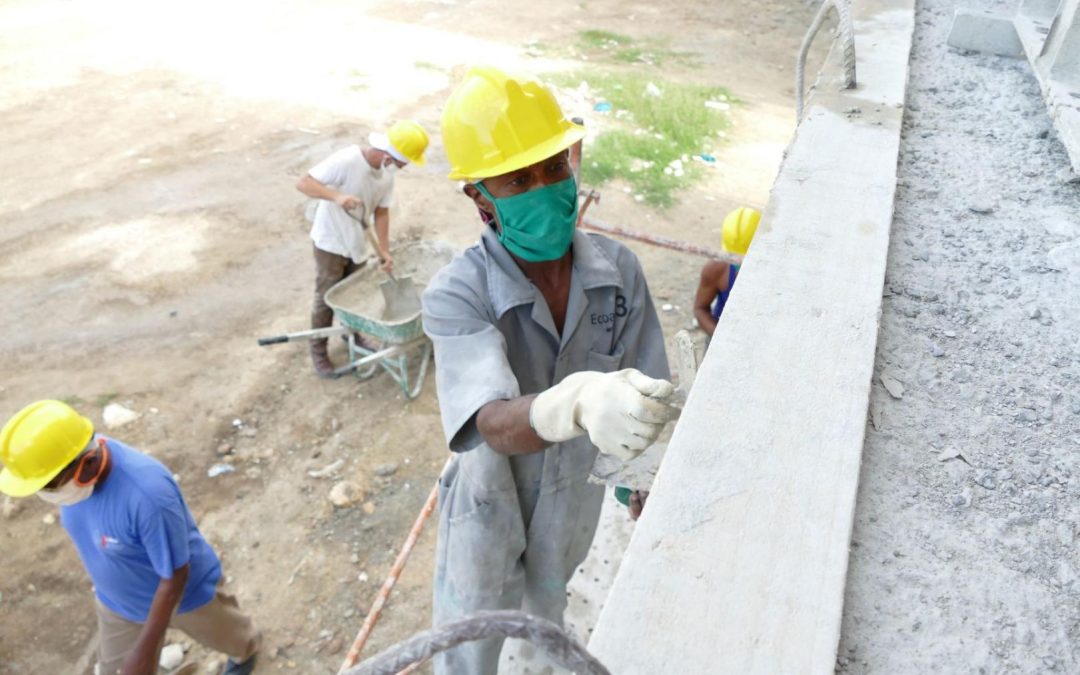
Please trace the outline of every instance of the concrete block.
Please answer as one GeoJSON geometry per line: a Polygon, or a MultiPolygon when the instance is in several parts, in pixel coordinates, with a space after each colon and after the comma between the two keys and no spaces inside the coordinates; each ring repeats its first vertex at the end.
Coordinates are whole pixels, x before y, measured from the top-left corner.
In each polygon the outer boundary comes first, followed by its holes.
{"type": "Polygon", "coordinates": [[[959,49],[1016,58],[1024,57],[1024,50],[1017,32],[1012,18],[988,11],[976,10],[958,9],[955,14],[953,23],[947,42],[949,46],[959,49]]]}

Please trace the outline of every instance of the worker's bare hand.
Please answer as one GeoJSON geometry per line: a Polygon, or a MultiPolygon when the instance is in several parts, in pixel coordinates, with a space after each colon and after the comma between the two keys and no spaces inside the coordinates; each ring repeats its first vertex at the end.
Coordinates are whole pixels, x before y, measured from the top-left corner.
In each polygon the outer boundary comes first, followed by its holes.
{"type": "Polygon", "coordinates": [[[339,193],[334,200],[336,204],[346,211],[353,211],[361,209],[363,206],[363,202],[355,196],[342,193],[339,193]]]}
{"type": "Polygon", "coordinates": [[[394,268],[394,260],[392,256],[388,253],[381,253],[380,256],[381,263],[380,264],[380,268],[385,272],[389,274],[393,272],[394,268]]]}
{"type": "Polygon", "coordinates": [[[647,499],[649,495],[649,491],[635,491],[630,494],[628,507],[631,518],[635,521],[641,516],[647,499]]]}

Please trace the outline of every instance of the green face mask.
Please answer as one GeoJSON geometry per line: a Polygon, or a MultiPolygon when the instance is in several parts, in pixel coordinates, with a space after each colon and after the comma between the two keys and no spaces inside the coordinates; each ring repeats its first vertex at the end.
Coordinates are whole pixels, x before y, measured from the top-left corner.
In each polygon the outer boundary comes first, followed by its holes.
{"type": "Polygon", "coordinates": [[[513,254],[529,262],[539,262],[555,260],[563,256],[571,246],[578,213],[577,188],[575,178],[571,177],[557,183],[514,196],[496,199],[481,183],[474,183],[478,190],[494,204],[501,229],[498,240],[513,254]]]}

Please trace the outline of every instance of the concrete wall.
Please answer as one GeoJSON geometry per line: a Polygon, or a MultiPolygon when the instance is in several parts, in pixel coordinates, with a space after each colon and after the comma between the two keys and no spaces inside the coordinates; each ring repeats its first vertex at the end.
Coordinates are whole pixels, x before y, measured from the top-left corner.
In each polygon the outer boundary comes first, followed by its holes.
{"type": "Polygon", "coordinates": [[[850,535],[876,340],[896,177],[897,155],[913,19],[912,0],[870,0],[854,4],[859,87],[838,92],[837,54],[831,55],[779,174],[765,216],[673,438],[655,486],[588,647],[615,673],[745,673],[832,672],[835,666],[850,535]]]}

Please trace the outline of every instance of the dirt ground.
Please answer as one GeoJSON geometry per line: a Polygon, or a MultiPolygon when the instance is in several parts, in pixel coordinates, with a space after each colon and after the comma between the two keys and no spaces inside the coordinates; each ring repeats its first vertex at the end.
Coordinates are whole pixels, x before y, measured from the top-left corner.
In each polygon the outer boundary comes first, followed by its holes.
{"type": "MultiPolygon", "coordinates": [[[[98,423],[105,403],[121,402],[142,416],[113,435],[160,458],[175,472],[202,530],[223,559],[228,588],[253,613],[267,638],[259,671],[335,672],[446,457],[431,376],[420,398],[407,402],[387,376],[321,382],[312,376],[305,345],[258,348],[255,338],[307,327],[314,267],[296,179],[322,157],[396,118],[414,117],[436,132],[440,109],[462,67],[478,61],[520,66],[542,73],[591,65],[529,57],[525,45],[534,40],[557,44],[588,28],[663,39],[698,56],[699,66],[672,65],[656,76],[728,86],[742,101],[714,172],[668,211],[646,209],[613,184],[593,214],[607,221],[717,247],[721,215],[737,204],[763,205],[794,123],[791,63],[813,9],[796,0],[661,3],[602,0],[555,3],[486,0],[265,2],[256,9],[225,3],[25,2],[0,6],[0,300],[7,322],[0,338],[0,413],[5,419],[29,400],[65,398],[98,423]],[[335,509],[326,499],[334,480],[306,475],[339,459],[346,461],[339,475],[360,484],[366,496],[353,508],[335,509]],[[208,468],[224,460],[237,471],[209,479],[208,468]]],[[[49,506],[32,499],[5,505],[0,552],[0,673],[84,673],[91,664],[95,627],[89,582],[49,506]]],[[[399,173],[391,231],[466,246],[478,237],[479,221],[450,180],[437,133],[426,166],[399,173]]],[[[426,531],[365,653],[371,654],[428,626],[433,536],[426,531]]],[[[657,303],[674,305],[662,317],[667,336],[687,325],[700,259],[631,244],[641,257],[657,303]]],[[[220,660],[193,646],[187,659],[211,673],[220,660]]]]}

